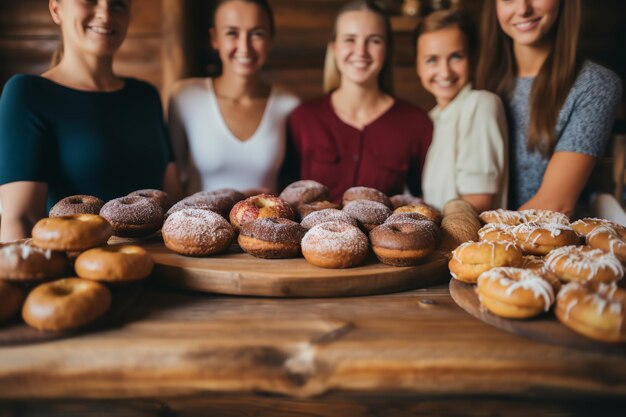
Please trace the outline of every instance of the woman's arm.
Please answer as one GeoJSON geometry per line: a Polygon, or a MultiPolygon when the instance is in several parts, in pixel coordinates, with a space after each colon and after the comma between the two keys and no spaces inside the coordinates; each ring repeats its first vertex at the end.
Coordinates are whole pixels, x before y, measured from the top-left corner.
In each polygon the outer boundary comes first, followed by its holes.
{"type": "Polygon", "coordinates": [[[495,194],[467,194],[461,196],[461,199],[469,203],[479,213],[489,210],[493,209],[495,206],[495,194]]]}
{"type": "Polygon", "coordinates": [[[0,241],[5,242],[30,237],[33,227],[38,220],[46,216],[46,207],[47,185],[41,182],[19,181],[6,184],[0,186],[0,200],[2,204],[2,213],[0,229],[0,241]]]}
{"type": "Polygon", "coordinates": [[[588,155],[574,152],[555,152],[548,163],[541,185],[537,193],[519,208],[520,210],[525,209],[544,209],[556,211],[564,213],[571,217],[574,212],[576,203],[596,163],[596,158],[588,155]]]}
{"type": "Polygon", "coordinates": [[[177,166],[175,162],[169,162],[166,167],[166,170],[163,182],[163,187],[165,192],[167,193],[172,204],[180,200],[184,197],[184,193],[182,189],[178,172],[177,166]]]}

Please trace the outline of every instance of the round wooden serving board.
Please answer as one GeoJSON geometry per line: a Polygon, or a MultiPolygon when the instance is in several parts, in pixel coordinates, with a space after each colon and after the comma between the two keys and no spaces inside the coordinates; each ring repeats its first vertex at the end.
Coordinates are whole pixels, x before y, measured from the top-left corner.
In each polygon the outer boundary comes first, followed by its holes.
{"type": "Polygon", "coordinates": [[[100,329],[105,329],[110,326],[121,320],[123,316],[139,297],[143,289],[143,283],[134,283],[126,285],[110,288],[112,293],[112,303],[108,311],[96,321],[84,327],[69,331],[54,332],[42,331],[32,328],[22,321],[21,318],[5,324],[0,325],[0,346],[9,346],[33,344],[71,337],[80,334],[100,329]]]}
{"type": "Polygon", "coordinates": [[[443,253],[437,252],[429,257],[423,264],[411,267],[393,267],[382,264],[372,256],[361,266],[345,269],[325,269],[308,264],[303,258],[270,260],[256,258],[248,254],[231,252],[211,257],[188,257],[176,254],[168,249],[161,243],[148,243],[140,245],[152,253],[155,263],[154,276],[161,282],[171,286],[206,292],[236,295],[282,297],[324,297],[369,295],[394,292],[429,286],[445,282],[450,278],[447,267],[448,259],[443,253]]]}
{"type": "Polygon", "coordinates": [[[497,328],[534,340],[590,351],[626,355],[626,345],[607,343],[587,338],[571,330],[559,322],[551,311],[532,319],[522,320],[505,319],[492,314],[482,308],[474,285],[464,283],[455,279],[451,279],[449,287],[450,293],[457,305],[476,318],[497,328]]]}

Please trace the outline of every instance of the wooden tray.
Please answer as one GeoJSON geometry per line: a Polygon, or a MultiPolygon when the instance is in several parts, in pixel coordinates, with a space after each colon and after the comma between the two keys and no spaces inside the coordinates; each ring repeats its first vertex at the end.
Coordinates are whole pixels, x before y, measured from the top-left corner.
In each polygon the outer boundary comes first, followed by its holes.
{"type": "Polygon", "coordinates": [[[369,295],[394,292],[429,286],[445,282],[450,278],[447,267],[448,259],[442,252],[436,252],[421,265],[410,267],[393,267],[382,264],[372,256],[361,266],[347,269],[325,269],[310,265],[302,258],[273,260],[259,259],[245,253],[229,252],[218,256],[194,258],[178,255],[169,250],[161,243],[145,243],[140,245],[150,251],[155,261],[154,277],[167,285],[206,292],[236,295],[282,297],[324,297],[369,295]]]}
{"type": "Polygon", "coordinates": [[[547,313],[532,319],[522,320],[505,319],[492,314],[482,309],[474,285],[467,284],[452,278],[449,286],[450,294],[457,305],[476,318],[499,329],[504,330],[534,340],[590,351],[626,355],[626,344],[620,344],[606,343],[587,338],[571,330],[559,322],[552,312],[547,313]]]}
{"type": "Polygon", "coordinates": [[[123,316],[139,297],[143,289],[143,283],[134,283],[110,288],[112,293],[112,303],[108,311],[96,321],[82,328],[69,331],[54,332],[40,331],[27,325],[21,319],[16,319],[12,322],[0,326],[0,346],[9,346],[41,343],[71,337],[80,334],[110,327],[121,321],[123,316]]]}

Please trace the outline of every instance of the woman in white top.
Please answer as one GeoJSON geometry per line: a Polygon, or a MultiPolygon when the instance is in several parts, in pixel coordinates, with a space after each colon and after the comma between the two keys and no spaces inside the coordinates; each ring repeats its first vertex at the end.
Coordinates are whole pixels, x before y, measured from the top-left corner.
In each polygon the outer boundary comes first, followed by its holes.
{"type": "Polygon", "coordinates": [[[181,181],[187,193],[226,187],[246,191],[278,192],[277,187],[278,174],[285,155],[286,118],[299,103],[298,97],[279,87],[268,85],[261,80],[260,72],[267,59],[274,33],[274,21],[272,11],[266,0],[220,0],[215,7],[210,31],[212,47],[218,51],[222,66],[222,74],[216,78],[194,78],[180,81],[174,86],[169,105],[169,126],[173,149],[180,173],[181,181]]]}
{"type": "Polygon", "coordinates": [[[444,10],[431,13],[417,25],[414,39],[417,50],[416,70],[422,84],[426,90],[435,96],[437,104],[430,114],[434,124],[433,140],[428,152],[422,178],[422,188],[425,201],[439,208],[452,199],[460,198],[470,203],[477,211],[506,207],[508,178],[507,157],[507,132],[506,119],[502,103],[497,96],[486,91],[473,90],[470,83],[470,53],[473,49],[474,34],[470,21],[463,13],[453,10],[444,10]]]}

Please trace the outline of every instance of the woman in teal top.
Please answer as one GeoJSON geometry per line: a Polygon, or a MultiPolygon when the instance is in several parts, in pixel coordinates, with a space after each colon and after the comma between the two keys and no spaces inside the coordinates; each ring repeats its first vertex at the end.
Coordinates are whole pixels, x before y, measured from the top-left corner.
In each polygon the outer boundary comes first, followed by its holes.
{"type": "Polygon", "coordinates": [[[63,37],[63,56],[58,64],[42,75],[16,75],[8,81],[0,98],[0,197],[3,207],[0,240],[7,241],[29,236],[34,223],[45,215],[50,206],[63,197],[76,194],[89,194],[107,200],[125,195],[134,190],[145,188],[155,188],[177,193],[176,175],[170,155],[159,95],[155,88],[142,81],[117,76],[112,69],[113,56],[125,38],[129,20],[130,0],[100,0],[92,2],[77,0],[52,0],[49,5],[54,22],[60,25],[63,37]]]}

